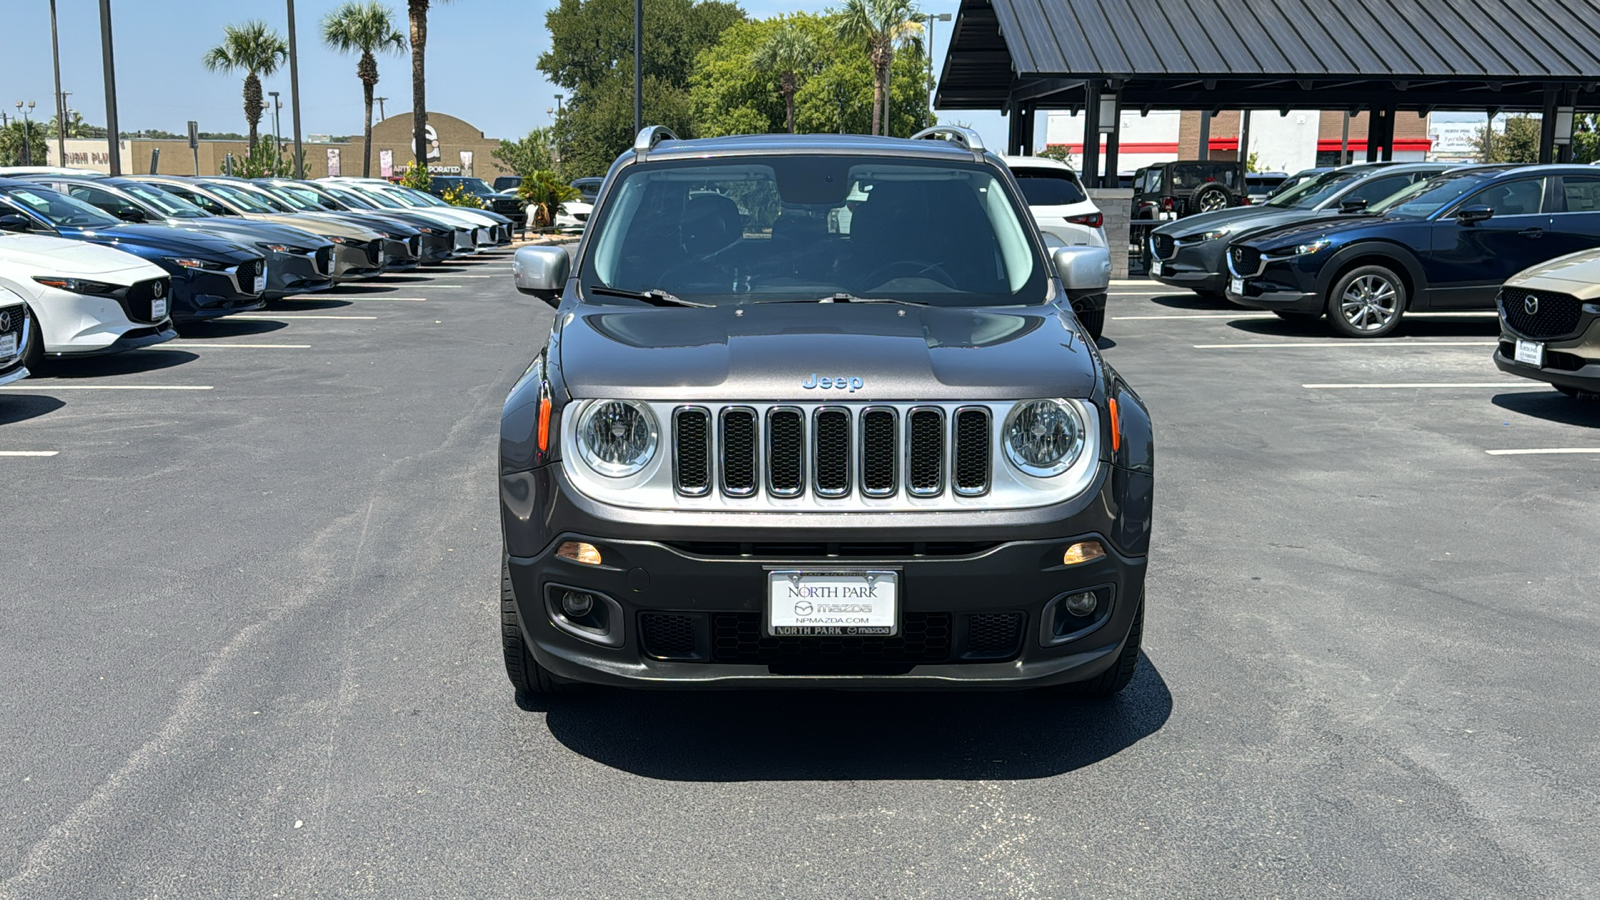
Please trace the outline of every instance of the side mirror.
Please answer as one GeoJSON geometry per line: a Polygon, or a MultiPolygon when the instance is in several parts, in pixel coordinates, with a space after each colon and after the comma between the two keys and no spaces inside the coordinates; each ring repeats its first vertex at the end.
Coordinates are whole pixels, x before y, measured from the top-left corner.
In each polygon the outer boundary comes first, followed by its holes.
{"type": "Polygon", "coordinates": [[[519,292],[537,297],[554,307],[559,306],[561,294],[571,270],[571,258],[563,247],[529,246],[516,250],[513,259],[513,274],[515,286],[519,292]]]}
{"type": "Polygon", "coordinates": [[[5,214],[0,216],[0,230],[12,232],[27,232],[32,230],[32,225],[29,219],[19,214],[5,214]]]}
{"type": "Polygon", "coordinates": [[[1349,214],[1364,211],[1368,206],[1368,200],[1364,199],[1351,199],[1342,201],[1339,206],[1339,212],[1342,214],[1349,214]]]}
{"type": "Polygon", "coordinates": [[[1064,246],[1054,249],[1052,256],[1063,286],[1070,297],[1074,298],[1106,292],[1109,288],[1112,269],[1109,251],[1105,248],[1084,246],[1064,246]]]}
{"type": "Polygon", "coordinates": [[[1463,225],[1471,225],[1491,219],[1494,214],[1492,208],[1486,205],[1474,205],[1465,207],[1457,211],[1456,217],[1458,222],[1463,225]]]}

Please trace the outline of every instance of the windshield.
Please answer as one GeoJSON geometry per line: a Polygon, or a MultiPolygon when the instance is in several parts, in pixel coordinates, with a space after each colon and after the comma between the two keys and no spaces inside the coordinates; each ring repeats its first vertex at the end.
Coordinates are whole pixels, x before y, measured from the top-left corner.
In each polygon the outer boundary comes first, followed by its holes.
{"type": "Polygon", "coordinates": [[[415,207],[432,206],[447,207],[452,205],[428,193],[406,188],[398,188],[388,192],[398,197],[401,203],[415,207]]]}
{"type": "Polygon", "coordinates": [[[160,211],[165,215],[175,218],[209,218],[211,214],[175,195],[167,192],[142,185],[126,184],[120,187],[127,194],[160,211]]]}
{"type": "Polygon", "coordinates": [[[581,281],[588,303],[618,302],[597,291],[664,291],[686,301],[715,304],[818,300],[840,294],[954,307],[1040,304],[1047,299],[1047,275],[1030,236],[1032,227],[990,168],[974,164],[898,159],[798,155],[646,164],[628,167],[594,225],[593,251],[585,253],[581,281]]]}
{"type": "Polygon", "coordinates": [[[465,188],[471,193],[478,195],[492,194],[494,191],[483,179],[474,177],[464,177],[459,179],[459,185],[465,188]]]}
{"type": "Polygon", "coordinates": [[[1294,209],[1313,209],[1330,197],[1351,180],[1358,177],[1360,173],[1334,171],[1320,174],[1282,191],[1267,201],[1264,205],[1277,208],[1294,209]]]}
{"type": "Polygon", "coordinates": [[[306,200],[296,195],[292,192],[276,186],[257,184],[252,187],[258,191],[271,197],[292,211],[303,212],[322,211],[322,207],[313,200],[306,200]]]}
{"type": "Polygon", "coordinates": [[[338,202],[327,193],[314,186],[296,183],[286,183],[272,186],[278,193],[297,200],[308,205],[309,209],[320,210],[338,209],[338,202]]]}
{"type": "Polygon", "coordinates": [[[120,220],[91,205],[49,189],[16,188],[5,192],[4,196],[54,225],[76,227],[102,227],[120,225],[120,220]]]}
{"type": "Polygon", "coordinates": [[[404,208],[404,205],[388,195],[386,191],[382,189],[363,186],[349,189],[346,193],[358,193],[360,197],[379,207],[391,209],[397,209],[404,208]]]}
{"type": "Polygon", "coordinates": [[[360,192],[352,191],[341,188],[319,184],[312,188],[330,197],[335,201],[351,208],[362,209],[375,209],[379,206],[375,201],[360,192]]]}
{"type": "Polygon", "coordinates": [[[1466,171],[1441,174],[1418,182],[1371,207],[1370,211],[1381,214],[1394,216],[1427,217],[1452,203],[1463,195],[1476,189],[1499,174],[1499,170],[1487,172],[1466,171]]]}
{"type": "Polygon", "coordinates": [[[246,192],[229,185],[217,183],[208,183],[203,186],[209,191],[222,198],[244,212],[257,213],[272,213],[276,211],[261,200],[246,192]]]}

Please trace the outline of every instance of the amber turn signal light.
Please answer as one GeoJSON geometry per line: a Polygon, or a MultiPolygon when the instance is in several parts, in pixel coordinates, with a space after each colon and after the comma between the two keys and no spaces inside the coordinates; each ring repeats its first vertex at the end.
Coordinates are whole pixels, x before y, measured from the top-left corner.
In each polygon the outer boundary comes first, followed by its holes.
{"type": "Polygon", "coordinates": [[[1063,565],[1072,566],[1102,558],[1106,555],[1103,546],[1097,541],[1082,541],[1074,544],[1067,548],[1063,556],[1063,565]]]}
{"type": "Polygon", "coordinates": [[[582,542],[568,541],[562,543],[558,548],[556,555],[560,558],[571,560],[582,564],[598,566],[602,564],[602,557],[600,552],[595,546],[582,542]]]}
{"type": "Polygon", "coordinates": [[[548,451],[551,410],[552,404],[549,396],[542,396],[540,400],[537,433],[538,446],[541,453],[548,451]]]}
{"type": "Polygon", "coordinates": [[[1114,398],[1109,398],[1108,402],[1112,449],[1115,453],[1120,451],[1121,436],[1120,429],[1120,411],[1118,401],[1114,398]]]}

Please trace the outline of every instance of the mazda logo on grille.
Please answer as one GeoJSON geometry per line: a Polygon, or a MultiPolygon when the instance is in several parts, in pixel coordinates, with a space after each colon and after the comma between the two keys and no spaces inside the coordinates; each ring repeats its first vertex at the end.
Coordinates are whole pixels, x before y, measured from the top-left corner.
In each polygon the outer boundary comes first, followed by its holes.
{"type": "Polygon", "coordinates": [[[1530,294],[1525,298],[1524,305],[1525,310],[1528,315],[1537,315],[1539,308],[1539,298],[1535,295],[1530,294]]]}
{"type": "Polygon", "coordinates": [[[153,297],[160,298],[164,295],[165,287],[163,283],[158,281],[153,285],[153,297]]]}
{"type": "Polygon", "coordinates": [[[11,330],[13,322],[9,311],[0,312],[0,333],[7,332],[11,330]]]}

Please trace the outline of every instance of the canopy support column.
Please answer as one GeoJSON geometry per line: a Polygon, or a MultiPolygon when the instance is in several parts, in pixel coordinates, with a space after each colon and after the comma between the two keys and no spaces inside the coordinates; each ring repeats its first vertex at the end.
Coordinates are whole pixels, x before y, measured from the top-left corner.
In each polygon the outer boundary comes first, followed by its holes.
{"type": "Polygon", "coordinates": [[[1085,187],[1092,189],[1100,187],[1100,108],[1101,85],[1096,81],[1088,81],[1084,86],[1085,96],[1084,105],[1085,117],[1083,143],[1082,177],[1085,187]]]}

